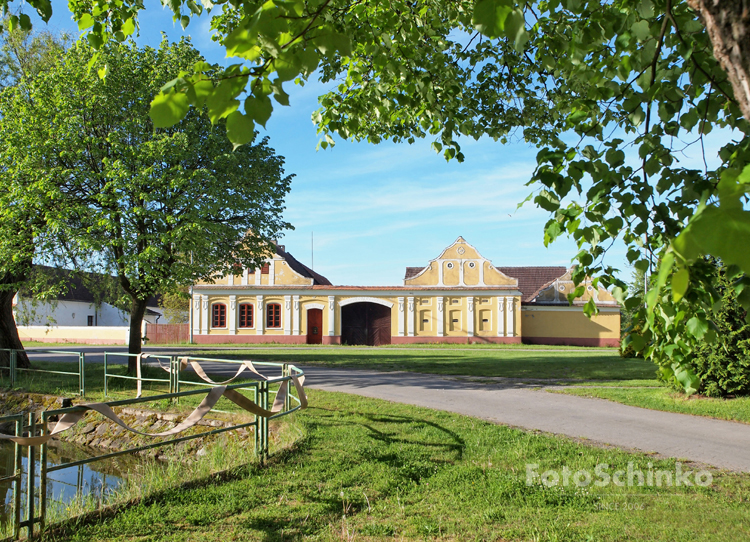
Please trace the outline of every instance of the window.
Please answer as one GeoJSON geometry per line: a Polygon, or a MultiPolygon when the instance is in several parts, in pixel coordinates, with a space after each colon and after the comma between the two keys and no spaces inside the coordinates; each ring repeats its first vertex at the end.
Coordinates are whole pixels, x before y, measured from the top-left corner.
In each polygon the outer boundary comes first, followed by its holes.
{"type": "Polygon", "coordinates": [[[270,268],[270,266],[267,262],[265,265],[264,263],[261,269],[261,274],[269,274],[270,268]]]}
{"type": "Polygon", "coordinates": [[[266,328],[281,328],[281,323],[280,304],[276,303],[269,303],[266,308],[266,328]]]}
{"type": "Polygon", "coordinates": [[[239,328],[252,328],[254,324],[253,321],[253,305],[251,304],[244,303],[239,305],[239,328]]]}
{"type": "Polygon", "coordinates": [[[217,303],[212,306],[212,328],[226,328],[226,305],[222,303],[217,303]]]}
{"type": "Polygon", "coordinates": [[[89,326],[93,326],[94,324],[94,316],[90,315],[88,316],[87,317],[87,325],[89,326]]]}

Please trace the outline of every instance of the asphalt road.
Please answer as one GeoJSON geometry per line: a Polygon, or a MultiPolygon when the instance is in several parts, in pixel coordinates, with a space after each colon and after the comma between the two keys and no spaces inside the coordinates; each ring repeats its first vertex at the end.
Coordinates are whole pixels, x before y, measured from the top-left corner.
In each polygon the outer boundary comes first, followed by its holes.
{"type": "MultiPolygon", "coordinates": [[[[552,393],[539,388],[510,379],[495,379],[489,382],[455,377],[396,372],[384,372],[311,367],[302,367],[306,374],[306,387],[348,393],[458,413],[508,425],[585,439],[595,442],[696,462],[736,471],[750,472],[750,425],[695,416],[664,412],[628,406],[604,400],[552,393]]],[[[204,363],[205,372],[232,376],[236,370],[220,364],[204,363]]],[[[102,346],[83,348],[89,361],[101,361],[102,346]]],[[[185,349],[148,348],[149,353],[185,353],[185,349]]],[[[117,356],[118,361],[125,362],[126,356],[117,356]]],[[[275,376],[274,372],[263,371],[269,376],[275,376]]],[[[107,351],[119,350],[108,346],[107,351]]]]}

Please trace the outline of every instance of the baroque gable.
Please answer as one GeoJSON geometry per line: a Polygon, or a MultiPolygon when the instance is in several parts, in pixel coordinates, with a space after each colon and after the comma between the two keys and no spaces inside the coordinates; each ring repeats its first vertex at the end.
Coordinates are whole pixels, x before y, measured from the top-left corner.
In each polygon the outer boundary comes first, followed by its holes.
{"type": "Polygon", "coordinates": [[[504,274],[493,265],[491,261],[483,257],[478,250],[461,237],[458,237],[456,241],[445,249],[438,257],[430,261],[428,265],[420,270],[416,268],[407,268],[407,275],[404,281],[404,286],[459,287],[474,287],[501,286],[518,287],[518,281],[504,274]]]}

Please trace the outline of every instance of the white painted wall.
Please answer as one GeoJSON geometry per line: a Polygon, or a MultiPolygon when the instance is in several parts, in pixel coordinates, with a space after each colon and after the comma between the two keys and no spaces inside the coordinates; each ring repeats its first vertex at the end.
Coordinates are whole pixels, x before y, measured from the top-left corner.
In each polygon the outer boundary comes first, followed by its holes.
{"type": "MultiPolygon", "coordinates": [[[[77,301],[33,301],[27,298],[17,296],[14,305],[14,316],[18,325],[39,326],[88,326],[88,316],[92,316],[94,320],[94,326],[104,327],[115,326],[129,326],[129,318],[128,314],[104,302],[97,310],[92,303],[77,301]]],[[[156,316],[147,316],[143,319],[149,323],[156,323],[156,316]]],[[[162,313],[161,309],[149,307],[149,309],[162,313]]],[[[163,317],[159,317],[159,323],[166,323],[163,317]]]]}

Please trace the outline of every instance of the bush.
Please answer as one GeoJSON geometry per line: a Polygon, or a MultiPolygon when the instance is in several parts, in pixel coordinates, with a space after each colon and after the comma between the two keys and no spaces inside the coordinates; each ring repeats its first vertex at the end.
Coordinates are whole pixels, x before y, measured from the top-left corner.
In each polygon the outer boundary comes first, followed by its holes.
{"type": "Polygon", "coordinates": [[[723,397],[727,395],[750,395],[750,325],[746,320],[747,312],[738,301],[725,267],[721,266],[718,270],[717,288],[722,296],[722,303],[713,310],[712,319],[717,328],[717,340],[712,343],[704,343],[690,363],[701,382],[701,392],[705,395],[713,397],[723,397]]]}

